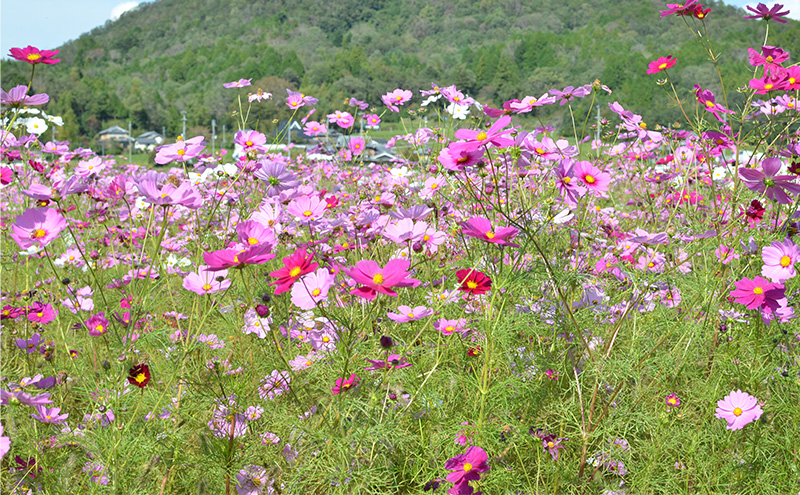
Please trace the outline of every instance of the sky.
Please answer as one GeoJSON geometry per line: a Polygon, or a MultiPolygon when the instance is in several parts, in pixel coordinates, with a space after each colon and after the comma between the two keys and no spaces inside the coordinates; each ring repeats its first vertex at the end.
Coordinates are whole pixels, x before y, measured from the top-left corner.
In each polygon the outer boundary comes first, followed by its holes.
{"type": "MultiPolygon", "coordinates": [[[[122,13],[138,5],[144,0],[0,0],[0,53],[5,59],[10,48],[31,45],[41,49],[53,49],[70,40],[74,39],[111,19],[116,19],[122,13]]],[[[800,20],[800,0],[780,0],[782,4],[792,12],[789,17],[800,20]]],[[[756,5],[759,1],[737,0],[726,0],[729,4],[739,6],[756,5]]],[[[767,6],[779,2],[767,1],[767,6]]]]}

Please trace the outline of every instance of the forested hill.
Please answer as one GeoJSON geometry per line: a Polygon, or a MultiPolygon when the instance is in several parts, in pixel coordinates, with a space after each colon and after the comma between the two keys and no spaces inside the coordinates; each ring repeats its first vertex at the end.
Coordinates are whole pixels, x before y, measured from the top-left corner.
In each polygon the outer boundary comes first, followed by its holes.
{"type": "MultiPolygon", "coordinates": [[[[190,126],[207,125],[212,118],[231,124],[233,90],[223,89],[221,83],[251,77],[255,86],[274,93],[279,102],[268,105],[265,117],[279,118],[286,86],[319,97],[321,112],[343,107],[342,101],[351,95],[379,106],[381,94],[399,87],[413,90],[430,89],[430,83],[451,84],[486,103],[498,104],[512,97],[537,96],[550,89],[585,84],[597,78],[614,90],[614,97],[652,122],[670,122],[678,116],[646,70],[648,62],[658,56],[674,55],[679,62],[671,72],[677,87],[687,92],[695,82],[719,92],[718,74],[683,22],[700,25],[695,20],[671,16],[660,20],[658,11],[666,8],[664,0],[335,0],[162,0],[143,5],[59,48],[62,63],[37,71],[36,92],[46,91],[55,99],[46,110],[76,120],[80,127],[65,128],[60,137],[92,136],[115,119],[130,121],[141,131],[166,127],[170,136],[180,131],[180,110],[186,110],[190,126]]],[[[745,11],[712,0],[705,5],[713,8],[706,21],[715,52],[719,52],[731,99],[747,80],[747,47],[762,44],[765,22],[741,19],[745,11]]],[[[785,48],[795,57],[800,56],[800,22],[771,25],[770,43],[785,48]]],[[[2,63],[3,88],[27,81],[29,65],[12,61],[2,63]]]]}

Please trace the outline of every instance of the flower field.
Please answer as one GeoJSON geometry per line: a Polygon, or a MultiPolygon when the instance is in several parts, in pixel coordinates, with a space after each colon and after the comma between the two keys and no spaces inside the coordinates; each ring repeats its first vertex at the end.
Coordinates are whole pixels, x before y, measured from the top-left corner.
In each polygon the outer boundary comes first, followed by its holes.
{"type": "MultiPolygon", "coordinates": [[[[792,494],[800,492],[800,328],[796,320],[800,177],[800,67],[783,48],[769,45],[769,31],[787,20],[781,5],[748,7],[763,36],[741,49],[753,79],[728,81],[718,69],[720,91],[674,84],[669,73],[682,59],[665,54],[642,68],[684,118],[678,123],[645,122],[599,80],[489,105],[475,100],[454,86],[389,90],[374,103],[351,98],[330,115],[316,114],[317,98],[295,91],[273,96],[242,79],[224,85],[239,110],[234,150],[217,150],[202,136],[185,136],[158,148],[153,162],[145,165],[45,137],[62,119],[45,113],[50,96],[31,92],[37,73],[60,61],[57,51],[13,47],[9,56],[31,65],[31,83],[2,90],[2,273],[1,491],[5,493],[250,494],[618,494],[659,493],[792,494]],[[275,151],[284,136],[259,131],[259,105],[286,105],[313,147],[275,151]],[[396,158],[378,162],[369,130],[396,113],[405,131],[385,143],[396,158]],[[573,126],[560,130],[536,115],[542,106],[560,107],[573,126]],[[748,97],[740,108],[727,105],[727,94],[737,91],[748,97]],[[587,114],[572,111],[577,100],[591,103],[587,114]],[[597,107],[610,116],[595,122],[597,107]]],[[[710,9],[693,1],[667,5],[661,22],[687,23],[687,34],[716,68],[719,56],[706,30],[710,9]]]]}

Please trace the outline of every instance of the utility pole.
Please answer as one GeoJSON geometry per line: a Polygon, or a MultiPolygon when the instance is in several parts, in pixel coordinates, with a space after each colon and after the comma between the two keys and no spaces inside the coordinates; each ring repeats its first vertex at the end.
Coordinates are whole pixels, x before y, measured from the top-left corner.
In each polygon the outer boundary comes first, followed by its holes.
{"type": "Polygon", "coordinates": [[[601,130],[601,121],[600,108],[598,105],[597,109],[596,126],[596,135],[595,139],[599,141],[600,140],[601,130]]]}
{"type": "Polygon", "coordinates": [[[211,123],[212,129],[212,138],[211,136],[212,144],[212,157],[215,153],[215,144],[217,136],[216,135],[216,120],[212,119],[211,123]]]}
{"type": "Polygon", "coordinates": [[[187,112],[185,110],[181,111],[183,125],[182,128],[182,139],[186,140],[186,120],[187,122],[186,116],[187,112]]]}
{"type": "Polygon", "coordinates": [[[128,140],[129,154],[129,163],[132,163],[132,150],[134,142],[134,140],[132,134],[132,124],[130,120],[129,120],[128,124],[129,136],[128,140]]]}
{"type": "Polygon", "coordinates": [[[161,135],[164,140],[166,139],[166,126],[162,126],[162,131],[161,135]]]}
{"type": "Polygon", "coordinates": [[[221,147],[225,145],[226,139],[226,124],[223,123],[222,128],[222,140],[221,147]]]}

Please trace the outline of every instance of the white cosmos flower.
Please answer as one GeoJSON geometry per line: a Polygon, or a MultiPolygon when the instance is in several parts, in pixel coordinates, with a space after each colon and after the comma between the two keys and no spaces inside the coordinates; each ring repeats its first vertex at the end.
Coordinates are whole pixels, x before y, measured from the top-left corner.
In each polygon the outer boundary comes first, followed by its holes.
{"type": "Polygon", "coordinates": [[[451,114],[454,119],[464,120],[469,114],[469,107],[465,105],[456,104],[452,102],[447,108],[447,112],[451,114]]]}
{"type": "Polygon", "coordinates": [[[36,117],[32,117],[25,120],[26,129],[28,133],[34,134],[38,136],[44,133],[48,128],[46,121],[40,118],[36,117]]]}

